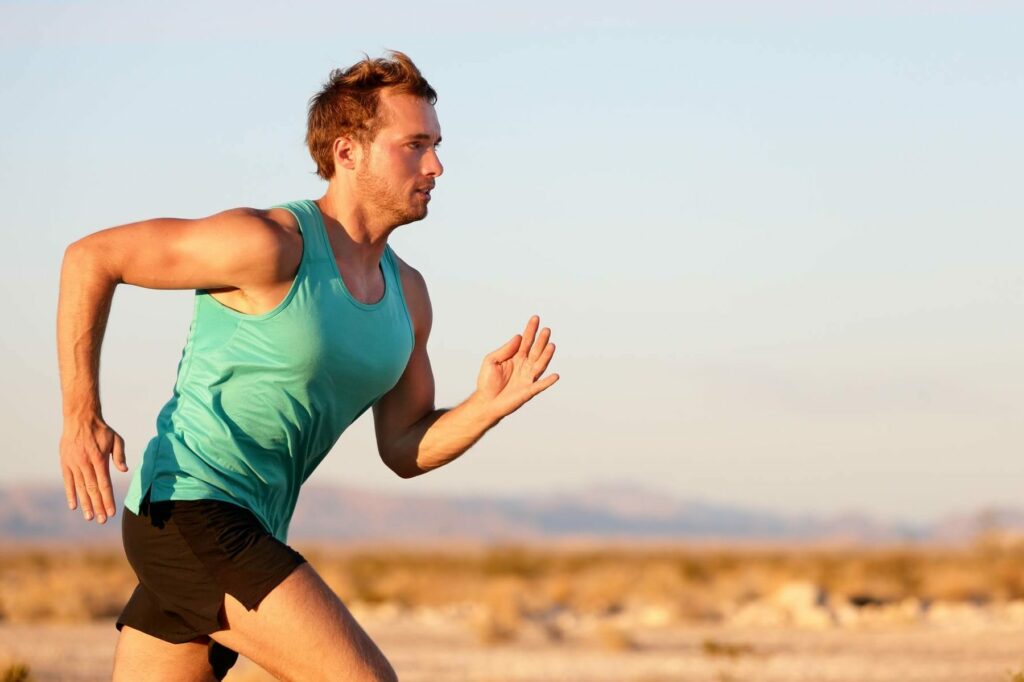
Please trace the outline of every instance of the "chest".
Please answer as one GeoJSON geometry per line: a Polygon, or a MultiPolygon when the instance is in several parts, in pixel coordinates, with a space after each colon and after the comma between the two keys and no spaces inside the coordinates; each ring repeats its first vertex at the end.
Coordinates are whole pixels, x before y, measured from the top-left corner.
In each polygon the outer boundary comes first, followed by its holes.
{"type": "Polygon", "coordinates": [[[385,295],[373,305],[363,304],[353,299],[338,277],[311,278],[295,293],[294,298],[280,314],[260,322],[251,339],[244,338],[247,330],[239,330],[243,337],[233,339],[233,345],[252,348],[262,359],[260,364],[282,380],[311,388],[357,394],[366,402],[386,392],[398,381],[404,371],[413,347],[411,325],[402,298],[393,293],[385,295]],[[272,348],[261,340],[269,338],[275,339],[272,348]]]}

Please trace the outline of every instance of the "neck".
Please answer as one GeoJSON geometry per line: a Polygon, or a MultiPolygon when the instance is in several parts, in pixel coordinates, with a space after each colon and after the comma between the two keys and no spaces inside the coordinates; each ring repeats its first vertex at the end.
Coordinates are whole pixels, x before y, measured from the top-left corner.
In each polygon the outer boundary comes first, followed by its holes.
{"type": "Polygon", "coordinates": [[[344,259],[350,267],[354,266],[360,271],[366,273],[376,272],[390,233],[398,226],[389,223],[357,200],[347,188],[331,182],[322,198],[316,201],[322,214],[325,227],[332,238],[338,256],[344,259]]]}

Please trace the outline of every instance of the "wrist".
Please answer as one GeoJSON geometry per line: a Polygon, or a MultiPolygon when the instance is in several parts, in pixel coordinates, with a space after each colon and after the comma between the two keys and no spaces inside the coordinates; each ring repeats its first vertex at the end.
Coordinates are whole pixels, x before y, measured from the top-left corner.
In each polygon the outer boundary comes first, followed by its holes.
{"type": "Polygon", "coordinates": [[[65,422],[84,423],[88,423],[103,422],[103,416],[99,405],[91,403],[87,404],[76,403],[75,405],[63,407],[63,418],[65,422]]]}
{"type": "Polygon", "coordinates": [[[495,411],[493,407],[493,401],[486,397],[481,395],[479,391],[475,391],[463,402],[462,406],[470,419],[481,424],[485,430],[497,424],[505,415],[495,411]]]}

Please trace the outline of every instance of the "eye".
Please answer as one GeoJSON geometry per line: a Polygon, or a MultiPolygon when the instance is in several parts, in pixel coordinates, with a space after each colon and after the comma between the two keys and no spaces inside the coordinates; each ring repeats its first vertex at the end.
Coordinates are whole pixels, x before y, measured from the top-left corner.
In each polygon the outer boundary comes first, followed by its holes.
{"type": "Polygon", "coordinates": [[[422,143],[417,141],[409,142],[406,146],[412,149],[419,149],[422,147],[422,143]]]}

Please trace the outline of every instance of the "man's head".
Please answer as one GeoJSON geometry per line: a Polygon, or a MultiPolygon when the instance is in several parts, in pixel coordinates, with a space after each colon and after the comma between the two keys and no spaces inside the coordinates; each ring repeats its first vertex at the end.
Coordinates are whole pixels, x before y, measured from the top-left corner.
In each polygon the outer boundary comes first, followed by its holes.
{"type": "Polygon", "coordinates": [[[326,180],[345,184],[374,209],[390,215],[399,224],[423,218],[435,178],[443,171],[435,149],[440,140],[440,128],[433,108],[437,95],[410,59],[402,53],[392,51],[387,58],[363,60],[345,70],[336,69],[320,92],[310,100],[306,141],[320,176],[326,180]]]}

